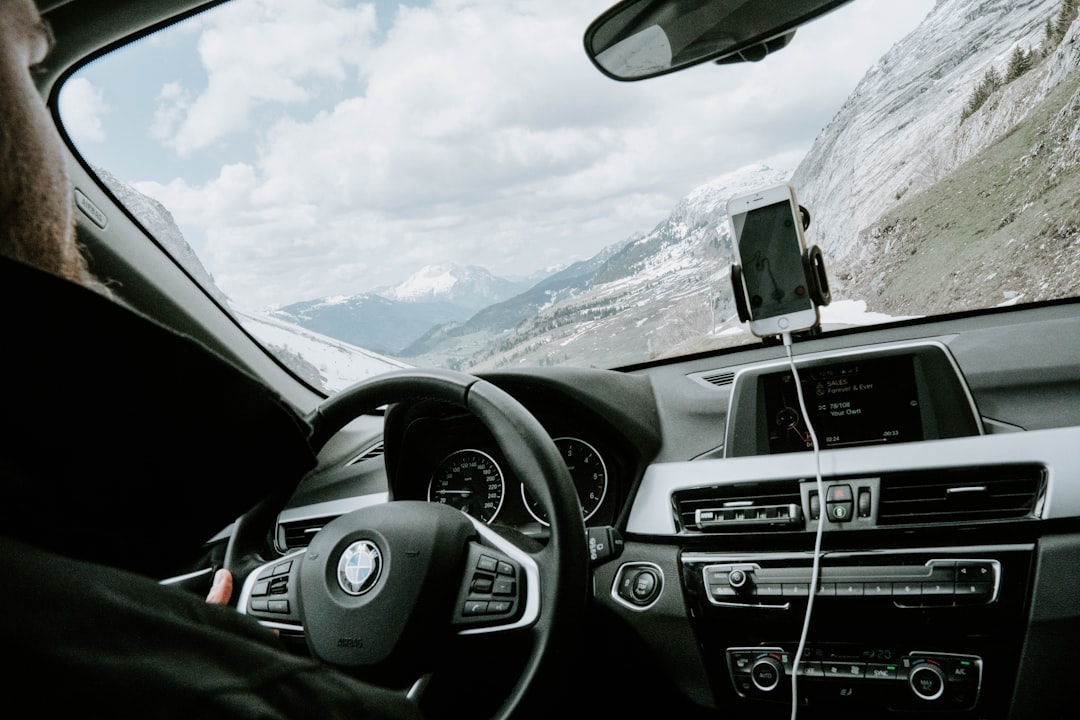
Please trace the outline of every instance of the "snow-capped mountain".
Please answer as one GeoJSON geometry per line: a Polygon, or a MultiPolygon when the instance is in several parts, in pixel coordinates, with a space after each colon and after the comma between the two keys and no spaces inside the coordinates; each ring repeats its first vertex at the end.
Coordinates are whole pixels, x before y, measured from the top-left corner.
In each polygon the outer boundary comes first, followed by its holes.
{"type": "Polygon", "coordinates": [[[173,258],[185,268],[223,307],[227,307],[241,324],[291,370],[314,387],[327,393],[342,389],[362,378],[410,366],[400,361],[305,328],[269,314],[237,308],[218,287],[183,236],[172,215],[161,203],[145,195],[101,168],[94,168],[96,172],[116,196],[163,245],[173,258]]]}
{"type": "Polygon", "coordinates": [[[518,364],[623,364],[714,347],[724,322],[735,313],[728,275],[732,255],[725,208],[729,197],[784,180],[789,173],[758,164],[720,176],[693,191],[676,205],[670,216],[647,233],[638,233],[608,248],[589,261],[576,264],[517,297],[482,311],[463,325],[438,328],[405,352],[419,364],[452,364],[479,370],[518,364]]]}
{"type": "Polygon", "coordinates": [[[426,266],[395,287],[377,289],[372,292],[388,299],[404,302],[445,302],[475,311],[513,296],[533,284],[526,281],[513,281],[495,276],[485,268],[473,265],[444,264],[426,266]]]}
{"type": "Polygon", "coordinates": [[[398,285],[356,295],[325,298],[291,304],[273,311],[275,317],[358,346],[393,355],[409,354],[406,348],[435,326],[464,323],[480,309],[510,298],[528,287],[527,281],[512,281],[497,277],[484,268],[451,264],[426,266],[398,285]]]}

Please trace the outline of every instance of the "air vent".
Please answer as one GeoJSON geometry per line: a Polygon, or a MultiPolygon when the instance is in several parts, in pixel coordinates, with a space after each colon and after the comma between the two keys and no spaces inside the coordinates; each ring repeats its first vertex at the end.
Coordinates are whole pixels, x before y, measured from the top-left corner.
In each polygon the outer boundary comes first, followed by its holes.
{"type": "Polygon", "coordinates": [[[724,386],[732,384],[734,380],[734,372],[720,372],[701,376],[701,380],[717,386],[724,386]]]}
{"type": "Polygon", "coordinates": [[[332,517],[322,517],[279,524],[277,532],[278,550],[282,552],[286,552],[308,546],[312,537],[325,525],[335,518],[332,517]]]}
{"type": "Polygon", "coordinates": [[[366,450],[348,462],[347,465],[355,465],[370,460],[380,458],[383,456],[385,449],[384,443],[380,442],[367,449],[366,450]]]}
{"type": "Polygon", "coordinates": [[[673,494],[673,507],[679,527],[686,532],[719,533],[801,529],[804,525],[798,481],[741,484],[679,491],[673,494]]]}
{"type": "Polygon", "coordinates": [[[990,521],[1037,518],[1041,515],[1045,486],[1045,469],[1040,466],[1025,465],[987,468],[946,470],[886,476],[881,479],[881,495],[878,519],[880,525],[963,524],[990,521]]]}

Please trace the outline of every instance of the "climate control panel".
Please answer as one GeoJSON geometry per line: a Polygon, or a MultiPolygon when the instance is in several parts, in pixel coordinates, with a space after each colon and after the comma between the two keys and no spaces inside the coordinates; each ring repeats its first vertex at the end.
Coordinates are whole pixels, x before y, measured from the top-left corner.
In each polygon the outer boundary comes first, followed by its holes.
{"type": "Polygon", "coordinates": [[[975,655],[930,651],[899,651],[895,649],[821,645],[808,646],[796,668],[794,646],[729,647],[726,652],[728,668],[736,693],[745,698],[790,702],[793,677],[800,702],[884,705],[891,710],[912,712],[969,710],[977,702],[983,674],[983,660],[975,655]]]}

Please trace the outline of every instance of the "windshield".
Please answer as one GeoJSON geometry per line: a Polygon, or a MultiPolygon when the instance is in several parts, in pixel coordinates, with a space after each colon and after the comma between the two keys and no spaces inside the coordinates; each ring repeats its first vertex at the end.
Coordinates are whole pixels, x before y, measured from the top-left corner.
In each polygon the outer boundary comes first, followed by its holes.
{"type": "Polygon", "coordinates": [[[729,275],[734,258],[726,202],[733,196],[787,180],[811,216],[805,241],[824,250],[833,302],[820,310],[823,330],[1066,297],[1080,285],[1076,42],[1064,42],[1076,13],[1074,0],[1044,0],[1017,8],[980,0],[859,0],[799,29],[789,46],[757,63],[710,64],[639,83],[617,83],[597,72],[581,47],[584,29],[610,2],[235,0],[87,64],[64,84],[60,98],[61,120],[81,155],[151,234],[271,352],[321,392],[331,392],[372,374],[410,365],[468,370],[559,364],[617,367],[760,341],[739,318],[729,275]]]}

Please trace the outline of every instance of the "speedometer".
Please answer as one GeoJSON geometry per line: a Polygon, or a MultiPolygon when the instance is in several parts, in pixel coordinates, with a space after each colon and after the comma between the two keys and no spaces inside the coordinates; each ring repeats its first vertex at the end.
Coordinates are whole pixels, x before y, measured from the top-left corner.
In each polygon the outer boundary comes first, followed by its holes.
{"type": "Polygon", "coordinates": [[[502,506],[505,485],[502,471],[492,457],[481,451],[468,449],[452,453],[440,462],[429,483],[428,501],[450,505],[485,523],[490,523],[502,506]]]}
{"type": "MultiPolygon", "coordinates": [[[[587,520],[595,514],[601,505],[607,492],[608,480],[606,466],[601,455],[591,444],[574,437],[561,437],[554,440],[555,445],[566,463],[578,495],[584,518],[587,520]]],[[[539,504],[522,484],[522,495],[527,508],[532,516],[544,525],[548,524],[547,517],[539,504]]]]}

